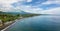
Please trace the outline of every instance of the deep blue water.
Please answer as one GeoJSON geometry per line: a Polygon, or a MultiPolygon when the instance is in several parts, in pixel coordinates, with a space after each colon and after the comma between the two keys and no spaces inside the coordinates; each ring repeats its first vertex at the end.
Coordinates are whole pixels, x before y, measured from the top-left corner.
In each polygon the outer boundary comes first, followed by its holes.
{"type": "Polygon", "coordinates": [[[21,19],[16,21],[17,22],[6,30],[7,31],[60,31],[60,16],[56,15],[39,15],[41,16],[37,16],[28,18],[21,19]]]}

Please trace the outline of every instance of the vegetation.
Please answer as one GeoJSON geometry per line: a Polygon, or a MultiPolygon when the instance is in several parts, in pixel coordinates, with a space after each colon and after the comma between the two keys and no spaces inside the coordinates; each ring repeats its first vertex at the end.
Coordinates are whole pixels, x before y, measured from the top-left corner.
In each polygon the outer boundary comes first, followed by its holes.
{"type": "Polygon", "coordinates": [[[40,14],[14,14],[16,15],[12,14],[3,12],[0,12],[0,18],[1,22],[0,27],[2,23],[2,26],[6,25],[4,23],[11,21],[13,21],[19,18],[19,19],[22,18],[35,16],[40,14]]]}
{"type": "Polygon", "coordinates": [[[19,14],[15,15],[7,14],[0,14],[0,20],[2,20],[2,24],[4,25],[4,23],[9,21],[13,21],[19,17],[19,14]]]}
{"type": "Polygon", "coordinates": [[[41,14],[22,14],[20,15],[24,18],[25,17],[30,17],[39,15],[41,14]]]}

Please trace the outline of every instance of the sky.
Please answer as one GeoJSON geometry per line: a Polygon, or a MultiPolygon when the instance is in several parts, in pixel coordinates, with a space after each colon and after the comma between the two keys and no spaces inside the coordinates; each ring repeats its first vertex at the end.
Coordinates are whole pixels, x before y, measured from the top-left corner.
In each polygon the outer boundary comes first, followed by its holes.
{"type": "Polygon", "coordinates": [[[24,11],[30,13],[43,14],[60,14],[60,0],[0,0],[0,11],[9,12],[19,12],[24,11]]]}

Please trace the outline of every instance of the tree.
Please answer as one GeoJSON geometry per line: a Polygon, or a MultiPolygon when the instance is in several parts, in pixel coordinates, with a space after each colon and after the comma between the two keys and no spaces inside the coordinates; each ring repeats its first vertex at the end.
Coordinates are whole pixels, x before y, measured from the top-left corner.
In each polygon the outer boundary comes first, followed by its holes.
{"type": "Polygon", "coordinates": [[[17,14],[17,16],[20,16],[20,14],[17,14]]]}

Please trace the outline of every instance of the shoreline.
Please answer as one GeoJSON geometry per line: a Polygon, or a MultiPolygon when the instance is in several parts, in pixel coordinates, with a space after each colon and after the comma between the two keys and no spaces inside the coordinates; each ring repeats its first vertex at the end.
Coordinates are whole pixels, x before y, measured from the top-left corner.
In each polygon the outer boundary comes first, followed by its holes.
{"type": "Polygon", "coordinates": [[[7,26],[0,30],[3,31],[4,31],[14,24],[15,24],[17,19],[15,21],[11,21],[13,22],[11,23],[7,26]]]}
{"type": "MultiPolygon", "coordinates": [[[[16,22],[16,20],[24,19],[23,18],[19,18],[15,20],[13,21],[11,21],[13,22],[9,24],[5,27],[1,29],[1,31],[5,31],[7,29],[11,26],[15,24],[16,22]]],[[[27,17],[23,17],[25,18],[27,17]]],[[[33,17],[34,17],[34,16],[33,15],[33,17]]]]}

